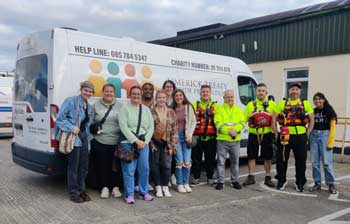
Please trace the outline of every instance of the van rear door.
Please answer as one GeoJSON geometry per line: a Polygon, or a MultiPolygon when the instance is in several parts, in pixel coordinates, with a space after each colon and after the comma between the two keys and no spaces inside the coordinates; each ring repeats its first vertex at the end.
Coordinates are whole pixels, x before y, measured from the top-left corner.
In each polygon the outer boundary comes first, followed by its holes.
{"type": "Polygon", "coordinates": [[[18,144],[32,149],[45,151],[49,149],[50,143],[50,108],[48,104],[48,56],[45,54],[38,54],[36,55],[28,56],[17,60],[14,84],[14,126],[15,142],[18,144]]]}

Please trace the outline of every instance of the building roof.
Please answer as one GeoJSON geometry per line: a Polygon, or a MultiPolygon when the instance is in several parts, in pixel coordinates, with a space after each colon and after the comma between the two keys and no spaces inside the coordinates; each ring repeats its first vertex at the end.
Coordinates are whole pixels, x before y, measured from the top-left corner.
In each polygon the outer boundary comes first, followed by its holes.
{"type": "Polygon", "coordinates": [[[284,23],[318,15],[334,11],[341,9],[346,9],[350,8],[350,0],[338,0],[333,2],[322,3],[302,8],[297,9],[264,16],[246,20],[236,23],[229,25],[227,25],[220,23],[177,32],[177,36],[168,38],[151,41],[149,42],[152,43],[165,45],[176,44],[174,43],[185,42],[191,40],[205,38],[203,37],[219,34],[223,34],[236,32],[245,30],[249,30],[284,23]]]}

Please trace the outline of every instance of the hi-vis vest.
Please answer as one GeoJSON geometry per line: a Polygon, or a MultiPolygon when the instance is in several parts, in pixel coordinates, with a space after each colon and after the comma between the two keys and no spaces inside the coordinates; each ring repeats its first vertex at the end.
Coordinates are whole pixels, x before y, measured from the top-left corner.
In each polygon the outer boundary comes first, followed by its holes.
{"type": "Polygon", "coordinates": [[[272,115],[266,111],[266,108],[269,106],[267,101],[267,105],[262,105],[264,106],[262,111],[258,111],[257,108],[256,101],[253,102],[254,107],[254,111],[250,117],[248,121],[248,125],[251,129],[252,128],[271,127],[271,117],[272,115]]]}
{"type": "Polygon", "coordinates": [[[286,100],[284,109],[278,116],[278,122],[280,125],[291,126],[304,126],[309,122],[308,117],[305,111],[304,102],[305,101],[300,100],[296,105],[292,106],[290,102],[286,100]]]}
{"type": "Polygon", "coordinates": [[[194,135],[207,136],[215,136],[216,134],[216,129],[214,123],[214,104],[217,102],[212,102],[211,104],[207,106],[205,110],[200,107],[200,103],[201,102],[197,101],[196,114],[195,112],[196,120],[196,127],[194,133],[194,135]]]}

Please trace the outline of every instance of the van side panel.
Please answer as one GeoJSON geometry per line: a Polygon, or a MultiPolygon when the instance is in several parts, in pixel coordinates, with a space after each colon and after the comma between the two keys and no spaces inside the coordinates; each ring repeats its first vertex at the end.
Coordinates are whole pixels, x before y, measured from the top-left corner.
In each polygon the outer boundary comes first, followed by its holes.
{"type": "MultiPolygon", "coordinates": [[[[241,60],[233,58],[139,42],[129,39],[121,39],[61,29],[50,31],[35,33],[25,38],[20,42],[17,57],[17,63],[19,67],[16,81],[19,86],[28,86],[28,91],[24,88],[18,88],[15,92],[14,112],[15,130],[15,140],[12,146],[13,160],[18,164],[34,171],[49,174],[56,174],[65,172],[65,159],[51,147],[50,140],[52,139],[50,127],[50,105],[59,108],[66,98],[80,93],[79,88],[81,82],[88,80],[95,85],[95,94],[90,103],[102,96],[102,86],[107,83],[113,84],[116,90],[115,97],[120,101],[127,101],[127,93],[132,86],[150,82],[154,84],[156,90],[161,89],[164,80],[173,80],[179,88],[183,89],[190,100],[195,101],[199,99],[200,85],[209,84],[212,89],[212,98],[219,103],[223,103],[223,94],[226,89],[235,89],[236,103],[240,102],[238,97],[237,74],[242,73],[252,77],[250,70],[241,60]],[[22,60],[37,56],[41,60],[33,60],[35,66],[27,73],[30,64],[22,60]],[[47,71],[43,69],[46,57],[47,71]],[[25,74],[31,74],[29,79],[25,74]],[[46,84],[46,95],[44,88],[46,84]]],[[[244,105],[240,105],[243,109],[244,105]]]]}

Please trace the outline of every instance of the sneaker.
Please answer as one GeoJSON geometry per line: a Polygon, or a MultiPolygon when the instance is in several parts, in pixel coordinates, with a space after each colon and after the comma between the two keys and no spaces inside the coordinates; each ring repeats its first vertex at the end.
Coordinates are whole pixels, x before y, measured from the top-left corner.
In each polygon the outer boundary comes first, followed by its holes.
{"type": "Polygon", "coordinates": [[[137,185],[135,185],[134,190],[135,192],[139,192],[139,186],[137,185]]]}
{"type": "Polygon", "coordinates": [[[107,187],[103,187],[103,188],[100,195],[101,198],[108,198],[109,196],[109,189],[107,187]]]}
{"type": "Polygon", "coordinates": [[[246,186],[255,184],[255,179],[253,175],[248,175],[246,180],[244,181],[243,186],[246,186]]]}
{"type": "Polygon", "coordinates": [[[172,186],[176,186],[177,184],[176,178],[174,173],[172,176],[171,174],[170,181],[172,185],[172,186]]]}
{"type": "Polygon", "coordinates": [[[154,187],[156,188],[156,197],[162,198],[163,197],[163,193],[161,187],[162,186],[158,186],[154,187]]]}
{"type": "Polygon", "coordinates": [[[195,187],[196,186],[200,183],[200,179],[199,178],[197,179],[193,179],[191,183],[191,187],[195,187]]]}
{"type": "Polygon", "coordinates": [[[80,196],[83,200],[85,202],[91,201],[91,199],[87,193],[86,192],[82,192],[81,194],[80,192],[80,196]]]}
{"type": "Polygon", "coordinates": [[[329,184],[329,190],[328,188],[329,193],[334,194],[338,193],[337,192],[335,188],[334,184],[329,184]]]}
{"type": "Polygon", "coordinates": [[[129,204],[134,204],[135,202],[134,196],[127,196],[125,199],[126,203],[129,204]]]}
{"type": "Polygon", "coordinates": [[[264,184],[268,186],[269,187],[274,188],[275,186],[276,185],[272,182],[271,177],[272,176],[265,176],[265,179],[264,184]]]}
{"type": "Polygon", "coordinates": [[[217,190],[223,190],[224,186],[223,187],[223,183],[217,183],[216,187],[214,188],[217,190]]]}
{"type": "Polygon", "coordinates": [[[240,182],[232,182],[231,185],[231,187],[237,189],[241,189],[242,188],[240,184],[238,183],[240,182]]]}
{"type": "Polygon", "coordinates": [[[139,199],[147,201],[153,201],[153,197],[149,194],[144,194],[146,195],[139,195],[139,199]]]}
{"type": "Polygon", "coordinates": [[[295,190],[298,192],[303,192],[304,190],[304,189],[303,185],[299,184],[295,184],[295,190]]]}
{"type": "Polygon", "coordinates": [[[74,195],[76,194],[72,195],[74,194],[70,195],[70,200],[75,203],[82,203],[85,201],[79,196],[81,195],[74,195]]]}
{"type": "Polygon", "coordinates": [[[153,191],[154,189],[150,183],[148,186],[149,187],[149,191],[153,191]]]}
{"type": "Polygon", "coordinates": [[[112,190],[112,196],[116,198],[118,198],[122,196],[122,195],[118,187],[114,187],[112,190]]]}
{"type": "Polygon", "coordinates": [[[192,190],[189,185],[190,184],[186,184],[185,183],[184,188],[187,193],[191,193],[192,191],[192,190]]]}
{"type": "Polygon", "coordinates": [[[309,189],[310,192],[319,191],[321,190],[321,185],[319,184],[314,184],[314,186],[309,189]]]}
{"type": "Polygon", "coordinates": [[[284,190],[288,182],[289,181],[283,181],[285,182],[279,181],[278,182],[278,183],[276,187],[278,190],[284,190]]]}
{"type": "Polygon", "coordinates": [[[187,192],[184,186],[185,185],[178,185],[177,187],[177,191],[180,193],[186,193],[187,192]]]}
{"type": "Polygon", "coordinates": [[[165,197],[172,197],[171,193],[169,191],[169,187],[167,186],[163,186],[162,189],[165,197]]]}

